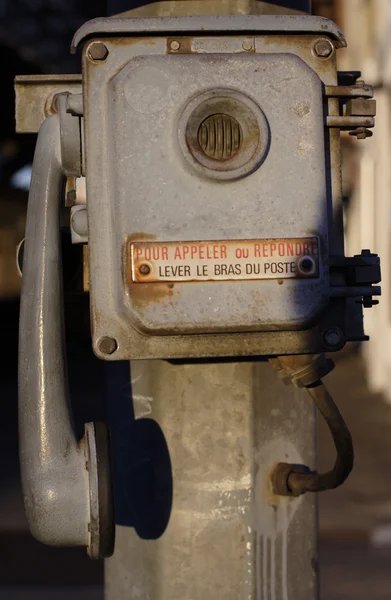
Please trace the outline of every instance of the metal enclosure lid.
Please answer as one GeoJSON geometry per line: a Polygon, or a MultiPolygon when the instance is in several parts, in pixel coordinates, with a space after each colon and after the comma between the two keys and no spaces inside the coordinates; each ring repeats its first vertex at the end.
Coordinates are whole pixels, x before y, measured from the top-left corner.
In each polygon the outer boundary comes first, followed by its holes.
{"type": "Polygon", "coordinates": [[[233,32],[258,34],[267,33],[298,34],[316,34],[333,37],[336,47],[346,47],[346,41],[340,28],[332,21],[326,18],[317,16],[271,15],[234,15],[236,16],[183,17],[133,18],[98,18],[90,20],[81,26],[75,34],[71,46],[71,52],[75,53],[80,44],[90,38],[100,36],[121,35],[159,34],[170,33],[191,35],[196,34],[233,32]]]}
{"type": "Polygon", "coordinates": [[[304,328],[327,303],[329,292],[327,268],[327,191],[325,163],[322,84],[316,73],[300,58],[290,53],[166,55],[166,38],[129,40],[122,38],[106,41],[108,57],[104,64],[83,64],[86,81],[85,92],[86,162],[92,311],[96,336],[118,321],[142,335],[173,335],[296,329],[304,328]],[[176,283],[168,289],[167,284],[138,284],[129,282],[128,245],[130,241],[152,241],[233,240],[308,237],[320,238],[322,278],[310,280],[269,281],[176,283]],[[271,142],[267,157],[261,167],[242,179],[223,183],[202,177],[185,162],[177,142],[179,117],[192,98],[216,87],[232,90],[249,98],[263,110],[270,128],[271,142]]]}

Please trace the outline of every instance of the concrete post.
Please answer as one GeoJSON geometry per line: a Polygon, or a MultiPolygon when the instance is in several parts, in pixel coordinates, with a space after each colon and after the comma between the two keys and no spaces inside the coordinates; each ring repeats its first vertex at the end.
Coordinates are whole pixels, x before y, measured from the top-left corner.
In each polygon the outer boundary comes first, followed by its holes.
{"type": "MultiPolygon", "coordinates": [[[[106,562],[106,600],[315,600],[317,596],[317,527],[316,498],[313,494],[298,498],[273,497],[268,486],[268,474],[272,466],[279,461],[300,463],[315,467],[316,455],[314,408],[307,392],[284,386],[267,362],[228,362],[189,364],[172,364],[162,361],[134,361],[131,365],[131,386],[120,383],[109,393],[120,393],[128,404],[133,399],[134,414],[118,411],[114,400],[110,399],[117,473],[118,524],[115,555],[106,562]],[[144,449],[139,450],[138,439],[146,443],[144,449]],[[136,459],[131,448],[136,448],[136,459]]],[[[171,14],[187,5],[189,14],[204,14],[209,0],[198,2],[166,2],[150,4],[136,12],[136,16],[159,14],[169,9],[171,14]]],[[[278,9],[269,3],[244,2],[249,13],[256,7],[278,9]]],[[[214,4],[227,10],[237,10],[240,3],[223,1],[214,4]]]]}

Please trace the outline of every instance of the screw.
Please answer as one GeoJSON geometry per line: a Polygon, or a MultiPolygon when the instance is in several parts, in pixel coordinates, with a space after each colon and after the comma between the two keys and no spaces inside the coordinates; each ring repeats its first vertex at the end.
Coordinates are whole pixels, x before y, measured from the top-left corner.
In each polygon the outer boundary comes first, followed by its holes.
{"type": "Polygon", "coordinates": [[[98,345],[98,347],[100,351],[104,354],[110,355],[112,354],[117,350],[118,346],[116,340],[113,338],[105,336],[104,336],[99,340],[98,345]]]}
{"type": "Polygon", "coordinates": [[[317,41],[314,47],[315,54],[320,58],[326,58],[330,57],[333,52],[334,47],[333,45],[329,40],[325,39],[322,39],[317,41]]]}
{"type": "Polygon", "coordinates": [[[342,339],[342,333],[340,329],[336,327],[333,327],[328,329],[324,332],[323,337],[325,343],[328,347],[333,348],[340,346],[342,339]]]}
{"type": "Polygon", "coordinates": [[[181,45],[180,44],[178,41],[174,40],[170,42],[170,49],[174,51],[178,51],[179,50],[181,45]]]}
{"type": "Polygon", "coordinates": [[[315,268],[315,263],[314,261],[311,257],[307,256],[303,256],[299,261],[298,265],[298,269],[301,273],[306,274],[312,274],[315,268]]]}
{"type": "Polygon", "coordinates": [[[108,57],[109,52],[107,48],[104,43],[100,42],[92,42],[88,47],[87,53],[90,60],[95,61],[103,61],[108,57]]]}
{"type": "Polygon", "coordinates": [[[142,275],[147,275],[149,274],[151,270],[150,266],[144,263],[140,265],[139,270],[142,275]]]}
{"type": "Polygon", "coordinates": [[[245,39],[242,44],[242,48],[246,51],[248,51],[252,50],[253,46],[252,41],[249,39],[245,39]]]}

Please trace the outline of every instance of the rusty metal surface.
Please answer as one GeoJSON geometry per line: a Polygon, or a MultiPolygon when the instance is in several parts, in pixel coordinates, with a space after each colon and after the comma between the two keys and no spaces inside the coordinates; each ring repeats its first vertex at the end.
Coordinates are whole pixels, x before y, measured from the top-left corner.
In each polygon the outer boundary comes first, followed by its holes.
{"type": "Polygon", "coordinates": [[[308,355],[288,356],[282,356],[269,359],[269,363],[279,374],[282,380],[286,385],[291,383],[297,387],[305,387],[317,381],[325,376],[333,370],[334,364],[332,360],[328,358],[323,354],[319,354],[314,356],[308,355]]]}
{"type": "Polygon", "coordinates": [[[306,388],[319,411],[325,420],[332,436],[337,454],[333,468],[325,473],[314,472],[307,466],[282,462],[275,466],[271,475],[271,482],[274,493],[286,496],[300,496],[307,492],[320,492],[334,489],[343,484],[353,469],[354,455],[352,438],[349,430],[342,416],[332,398],[321,381],[317,381],[306,388]]]}
{"type": "Polygon", "coordinates": [[[154,34],[175,32],[179,34],[184,31],[187,35],[195,33],[234,31],[236,33],[244,32],[248,33],[303,34],[307,33],[325,36],[331,36],[335,41],[336,47],[346,47],[346,42],[342,32],[336,24],[328,19],[314,16],[268,15],[234,15],[236,16],[198,17],[171,17],[149,18],[99,18],[89,21],[80,27],[72,40],[71,51],[76,52],[78,46],[88,38],[100,36],[121,35],[154,34]]]}
{"type": "Polygon", "coordinates": [[[51,105],[55,95],[66,92],[70,92],[76,94],[81,92],[82,75],[20,75],[15,78],[15,90],[16,98],[15,109],[16,129],[17,133],[37,133],[45,117],[53,113],[51,105]]]}
{"type": "MultiPolygon", "coordinates": [[[[101,65],[86,64],[85,123],[87,162],[89,166],[88,196],[93,208],[89,214],[90,273],[95,337],[108,335],[118,340],[118,349],[113,357],[145,356],[144,349],[153,350],[152,356],[182,355],[186,342],[182,332],[219,331],[222,356],[226,353],[223,330],[283,328],[283,321],[297,329],[298,310],[304,309],[308,320],[311,304],[318,311],[323,301],[317,302],[313,286],[306,302],[295,301],[292,280],[264,289],[229,289],[232,300],[221,302],[227,290],[208,287],[194,293],[180,284],[172,288],[157,282],[146,292],[132,287],[124,300],[117,295],[126,275],[126,248],[117,244],[131,234],[135,240],[142,231],[145,239],[175,240],[192,239],[216,239],[215,230],[222,239],[240,239],[246,230],[246,237],[283,237],[314,235],[320,225],[322,238],[327,227],[324,215],[328,210],[325,205],[324,140],[322,94],[319,80],[294,53],[306,58],[311,68],[317,69],[327,84],[336,81],[335,59],[319,60],[311,53],[315,37],[274,36],[256,38],[257,54],[238,54],[226,61],[226,55],[186,55],[165,57],[167,47],[165,38],[131,39],[105,39],[110,57],[101,65]],[[172,131],[179,111],[193,95],[210,87],[212,69],[220,79],[213,78],[213,84],[245,89],[255,97],[260,76],[250,76],[250,69],[259,67],[262,60],[262,102],[271,127],[280,127],[265,162],[250,178],[231,182],[227,201],[227,187],[205,183],[205,178],[196,185],[194,173],[182,165],[174,141],[167,137],[166,126],[172,131]],[[268,87],[275,83],[277,62],[281,67],[281,83],[296,68],[300,78],[290,81],[289,95],[271,93],[268,87]],[[289,167],[289,173],[299,172],[316,186],[310,189],[302,179],[300,185],[300,203],[292,195],[293,184],[280,175],[289,167]],[[149,82],[156,86],[168,86],[168,97],[157,92],[146,98],[141,92],[149,82]],[[111,104],[109,121],[105,118],[107,103],[117,93],[119,102],[111,104]],[[160,332],[166,339],[146,339],[145,331],[160,332]],[[238,202],[234,220],[227,208],[233,198],[238,202]],[[138,188],[144,200],[132,211],[129,204],[136,201],[138,188]],[[115,204],[117,217],[114,223],[106,211],[115,204]],[[112,162],[107,158],[114,149],[110,144],[114,141],[118,161],[112,162]],[[308,78],[312,104],[308,107],[308,87],[304,86],[301,77],[308,78]],[[166,82],[165,71],[169,66],[173,87],[166,82]],[[288,309],[285,316],[278,306],[282,300],[288,309]],[[117,264],[103,267],[114,256],[117,264]],[[281,121],[284,113],[289,122],[285,128],[281,121]],[[204,201],[213,194],[213,207],[204,201]],[[130,317],[136,326],[131,331],[128,325],[130,317]],[[112,253],[105,250],[113,243],[116,249],[112,253]],[[132,136],[125,133],[131,122],[132,136]],[[265,317],[265,311],[274,311],[274,315],[265,317]],[[253,201],[257,197],[262,199],[261,205],[253,201]],[[266,72],[271,75],[265,86],[266,72]],[[108,183],[109,179],[115,183],[115,189],[108,183]],[[138,54],[144,55],[141,66],[138,54]],[[180,80],[181,86],[173,85],[180,80]]],[[[243,352],[243,342],[251,354],[267,347],[267,343],[259,345],[260,335],[252,333],[246,341],[244,336],[232,338],[231,353],[243,352]]],[[[212,338],[204,339],[203,356],[219,351],[209,343],[212,338]]],[[[197,342],[192,334],[187,351],[198,355],[197,342]]],[[[308,334],[296,333],[286,338],[304,341],[308,334]]],[[[304,288],[310,281],[300,280],[303,291],[296,295],[303,298],[304,288]]],[[[328,252],[322,243],[322,253],[328,252]]]]}
{"type": "Polygon", "coordinates": [[[319,276],[319,248],[317,238],[296,238],[294,239],[252,240],[239,240],[196,242],[131,242],[129,246],[130,258],[129,265],[130,269],[129,278],[132,282],[147,283],[162,281],[209,281],[269,279],[314,278],[319,276]]]}
{"type": "MultiPolygon", "coordinates": [[[[108,322],[106,330],[116,337],[122,333],[122,340],[126,332],[132,344],[123,349],[119,344],[117,349],[111,356],[101,353],[98,342],[93,348],[98,357],[107,360],[124,360],[130,356],[131,359],[154,358],[178,359],[195,357],[200,358],[232,357],[273,356],[284,354],[292,354],[315,353],[323,351],[339,350],[347,341],[342,338],[338,348],[330,348],[324,341],[321,328],[315,327],[298,331],[267,331],[260,333],[235,333],[235,336],[223,333],[197,335],[192,333],[190,346],[188,337],[181,335],[147,336],[136,331],[125,330],[123,332],[108,322]]],[[[160,293],[163,297],[173,292],[169,284],[150,284],[158,286],[153,291],[158,299],[160,293]]],[[[148,300],[140,293],[140,302],[148,300]]]]}
{"type": "Polygon", "coordinates": [[[195,53],[210,53],[214,52],[223,53],[246,53],[254,51],[254,37],[244,36],[222,36],[218,38],[211,36],[181,36],[167,37],[167,53],[172,54],[195,53]]]}
{"type": "MultiPolygon", "coordinates": [[[[290,52],[294,52],[308,63],[312,68],[317,69],[322,78],[325,83],[333,83],[335,79],[335,68],[334,59],[328,60],[318,60],[308,51],[310,47],[314,42],[313,37],[306,35],[299,36],[291,35],[287,35],[279,39],[281,50],[290,52]]],[[[314,345],[315,339],[319,339],[318,335],[308,332],[304,332],[300,334],[292,331],[292,339],[296,340],[290,347],[296,351],[300,351],[303,347],[302,343],[305,338],[309,339],[308,347],[314,350],[314,345]]],[[[252,53],[255,49],[260,52],[273,52],[273,47],[269,45],[266,37],[254,38],[254,45],[251,50],[252,53]]],[[[334,198],[333,202],[337,205],[338,201],[340,183],[334,169],[333,194],[334,198]]],[[[335,140],[335,150],[333,150],[331,156],[333,161],[335,156],[338,163],[339,143],[339,136],[330,131],[330,138],[335,140]]],[[[253,353],[257,344],[259,347],[259,336],[255,335],[245,344],[248,348],[248,352],[253,353]]],[[[172,291],[161,288],[156,288],[153,292],[154,297],[158,299],[166,296],[172,296],[172,291]]],[[[271,337],[273,349],[278,352],[278,348],[282,347],[284,342],[282,336],[278,342],[275,336],[271,337]]],[[[245,339],[237,337],[238,346],[243,348],[243,344],[245,339]]],[[[249,52],[243,46],[246,42],[246,38],[242,42],[242,46],[243,53],[249,52]]],[[[192,48],[200,50],[200,41],[192,48]]],[[[182,355],[184,346],[181,344],[182,348],[178,354],[182,355]]],[[[146,297],[140,300],[145,303],[146,297]]],[[[334,241],[331,237],[330,241],[332,245],[334,241]]],[[[138,334],[135,331],[135,337],[138,338],[138,334]]],[[[158,349],[160,342],[155,346],[158,349]]],[[[260,345],[265,348],[265,343],[260,345]]],[[[213,340],[213,336],[207,338],[213,340]]],[[[225,49],[221,47],[222,53],[225,49]]],[[[117,353],[116,356],[121,357],[117,353]]],[[[175,351],[173,354],[177,355],[175,351]]]]}

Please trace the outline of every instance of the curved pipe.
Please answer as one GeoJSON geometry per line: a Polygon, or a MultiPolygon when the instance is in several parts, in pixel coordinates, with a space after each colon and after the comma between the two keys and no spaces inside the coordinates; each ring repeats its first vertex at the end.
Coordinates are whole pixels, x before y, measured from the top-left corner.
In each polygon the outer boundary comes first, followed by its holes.
{"type": "Polygon", "coordinates": [[[344,420],[332,398],[323,384],[319,379],[307,388],[319,411],[325,419],[333,439],[337,454],[333,469],[323,474],[310,471],[308,467],[283,463],[278,463],[271,476],[273,492],[280,495],[298,496],[306,492],[320,492],[338,487],[347,479],[353,467],[354,459],[354,450],[350,432],[344,420]]]}
{"type": "Polygon", "coordinates": [[[41,542],[56,546],[87,546],[92,557],[100,556],[99,542],[102,529],[99,519],[100,488],[106,496],[109,483],[98,481],[98,469],[103,457],[97,460],[96,431],[94,424],[87,424],[85,436],[80,442],[76,439],[69,402],[64,337],[60,232],[60,207],[63,196],[64,176],[61,159],[60,118],[55,114],[46,119],[40,128],[34,159],[27,215],[20,312],[19,341],[19,418],[20,464],[25,507],[31,533],[41,542]]]}

